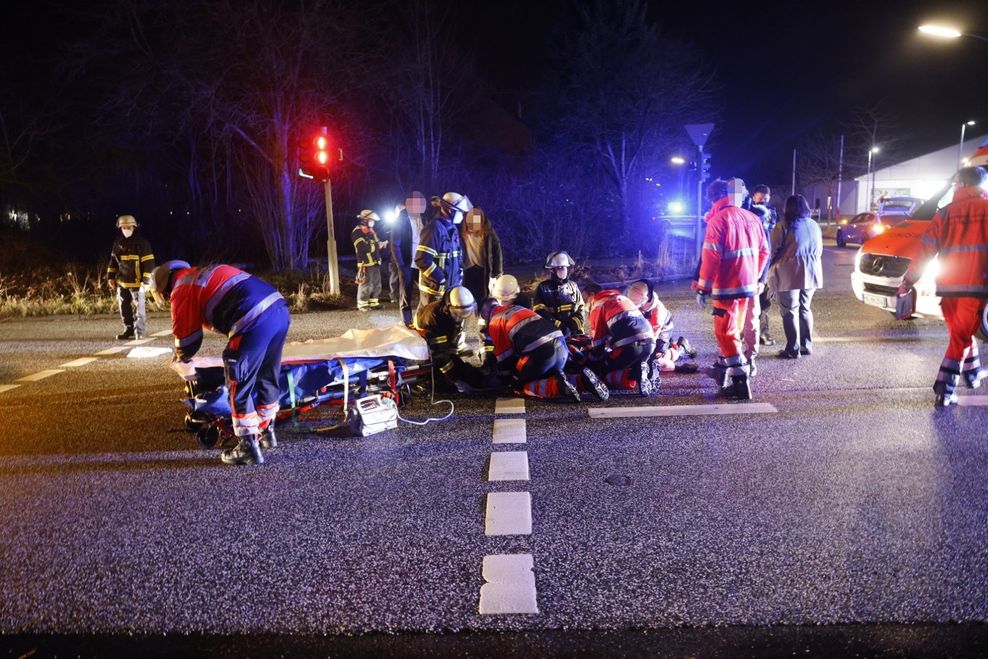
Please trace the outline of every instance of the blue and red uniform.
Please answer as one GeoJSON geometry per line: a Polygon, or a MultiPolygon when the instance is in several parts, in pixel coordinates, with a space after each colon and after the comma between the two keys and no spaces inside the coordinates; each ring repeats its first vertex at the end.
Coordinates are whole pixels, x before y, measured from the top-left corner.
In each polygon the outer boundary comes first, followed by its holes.
{"type": "Polygon", "coordinates": [[[605,290],[596,293],[590,303],[589,322],[592,346],[591,359],[596,361],[590,367],[612,387],[629,389],[635,387],[642,362],[649,359],[655,347],[655,337],[652,327],[632,301],[615,290],[605,290]]]}
{"type": "Polygon", "coordinates": [[[491,347],[499,372],[510,378],[526,394],[542,398],[554,398],[562,395],[557,378],[562,375],[569,353],[562,332],[554,323],[528,308],[516,305],[496,306],[485,329],[487,342],[491,347]]]}
{"type": "Polygon", "coordinates": [[[228,386],[234,431],[237,436],[256,435],[275,418],[279,407],[280,390],[278,383],[282,351],[290,322],[287,304],[278,291],[263,281],[230,265],[216,265],[203,268],[189,268],[176,271],[170,297],[171,314],[176,358],[187,363],[198,351],[203,340],[203,328],[228,336],[228,343],[223,353],[224,370],[228,386]]]}

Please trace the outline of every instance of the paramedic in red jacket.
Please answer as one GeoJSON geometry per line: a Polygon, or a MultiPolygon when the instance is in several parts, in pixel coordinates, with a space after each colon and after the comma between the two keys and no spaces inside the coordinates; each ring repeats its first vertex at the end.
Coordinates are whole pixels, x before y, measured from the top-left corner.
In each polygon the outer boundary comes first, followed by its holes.
{"type": "Polygon", "coordinates": [[[602,290],[598,283],[590,281],[581,286],[581,294],[588,309],[588,320],[591,344],[591,367],[611,387],[621,389],[637,388],[640,395],[648,396],[658,389],[660,379],[659,369],[650,368],[650,359],[655,347],[655,337],[651,326],[639,310],[631,301],[616,290],[602,290]]]}
{"type": "Polygon", "coordinates": [[[726,181],[717,179],[707,187],[707,196],[713,205],[707,216],[707,227],[702,249],[698,279],[693,284],[699,306],[705,307],[708,295],[713,301],[714,331],[726,369],[722,384],[722,393],[729,397],[746,400],[751,398],[748,363],[743,357],[740,331],[750,299],[758,294],[759,278],[769,257],[768,243],[760,219],[754,214],[739,207],[746,194],[743,181],[735,178],[726,181]],[[728,376],[732,384],[727,386],[728,376]]]}
{"type": "Polygon", "coordinates": [[[683,373],[693,373],[698,371],[697,365],[683,358],[695,359],[696,351],[684,336],[680,336],[674,341],[672,337],[674,326],[672,314],[663,303],[649,281],[641,279],[635,281],[625,289],[624,295],[636,305],[651,326],[656,338],[656,344],[652,359],[657,362],[651,367],[660,371],[673,371],[683,373]]]}
{"type": "Polygon", "coordinates": [[[290,322],[287,304],[278,291],[265,282],[229,265],[215,265],[196,269],[183,261],[168,261],[153,271],[153,294],[160,305],[170,304],[176,361],[189,362],[201,347],[204,328],[228,336],[228,342],[223,354],[224,373],[229,393],[233,428],[239,444],[222,452],[221,460],[228,464],[263,464],[262,448],[273,448],[276,444],[273,423],[279,408],[280,390],[278,382],[283,347],[290,322]]]}
{"type": "Polygon", "coordinates": [[[936,281],[936,294],[942,298],[941,306],[949,334],[949,343],[933,388],[936,395],[935,406],[944,407],[956,403],[955,389],[962,375],[968,388],[977,388],[985,374],[981,367],[977,343],[974,337],[979,327],[988,297],[988,197],[985,190],[986,170],[980,167],[966,167],[956,172],[953,201],[937,212],[924,234],[919,251],[911,261],[899,290],[899,296],[907,295],[922,275],[927,264],[936,256],[940,266],[936,281]]]}

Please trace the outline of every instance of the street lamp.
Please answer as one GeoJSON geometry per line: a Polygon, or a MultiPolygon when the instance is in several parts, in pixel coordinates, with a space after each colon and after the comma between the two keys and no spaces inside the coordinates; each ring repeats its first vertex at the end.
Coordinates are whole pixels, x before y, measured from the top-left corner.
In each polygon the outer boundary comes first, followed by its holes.
{"type": "Polygon", "coordinates": [[[960,140],[959,149],[959,154],[958,159],[962,166],[964,163],[963,150],[965,135],[965,133],[967,126],[974,126],[976,122],[974,120],[970,120],[961,124],[960,140]]]}
{"type": "Polygon", "coordinates": [[[670,163],[674,165],[681,165],[685,164],[685,160],[683,157],[679,156],[672,156],[670,159],[670,163]]]}
{"type": "Polygon", "coordinates": [[[964,32],[948,26],[929,24],[925,24],[918,27],[919,32],[932,37],[946,39],[956,39],[965,36],[988,42],[988,37],[979,34],[964,32]]]}
{"type": "Polygon", "coordinates": [[[867,210],[870,211],[872,202],[874,197],[875,187],[875,170],[873,166],[873,156],[880,151],[879,147],[873,145],[868,152],[868,171],[871,176],[871,183],[870,194],[868,198],[868,206],[867,210]]]}

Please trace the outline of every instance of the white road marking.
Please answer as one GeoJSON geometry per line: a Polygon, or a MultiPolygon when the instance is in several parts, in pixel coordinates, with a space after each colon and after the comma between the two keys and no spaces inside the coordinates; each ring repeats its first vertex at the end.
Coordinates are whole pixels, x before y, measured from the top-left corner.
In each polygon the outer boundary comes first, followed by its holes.
{"type": "Polygon", "coordinates": [[[525,402],[523,398],[512,397],[514,398],[498,398],[496,401],[495,414],[525,414],[525,402]]]}
{"type": "Polygon", "coordinates": [[[49,369],[51,370],[46,370],[18,379],[17,382],[35,382],[63,372],[65,370],[57,369],[49,369]]]}
{"type": "Polygon", "coordinates": [[[169,328],[169,330],[165,330],[154,333],[149,336],[153,337],[164,337],[169,336],[173,333],[172,332],[169,328]]]}
{"type": "Polygon", "coordinates": [[[165,347],[135,347],[125,356],[128,358],[138,358],[136,359],[159,357],[173,352],[171,348],[165,347]]]}
{"type": "Polygon", "coordinates": [[[116,346],[118,347],[109,348],[99,352],[93,353],[97,356],[106,356],[115,354],[126,350],[129,348],[126,346],[116,346]]]}
{"type": "Polygon", "coordinates": [[[125,345],[129,347],[134,346],[138,346],[154,341],[154,338],[146,338],[142,339],[137,339],[130,341],[128,341],[125,345]]]}
{"type": "Polygon", "coordinates": [[[514,614],[538,614],[537,595],[533,570],[534,562],[531,554],[515,554],[513,555],[488,555],[483,558],[482,575],[486,583],[481,587],[479,607],[479,613],[483,615],[514,614]]]}
{"type": "Polygon", "coordinates": [[[527,443],[527,437],[526,420],[523,418],[498,418],[494,420],[493,433],[493,444],[527,443]]]}
{"type": "Polygon", "coordinates": [[[0,393],[3,393],[19,387],[21,385],[13,384],[0,384],[0,393]]]}
{"type": "Polygon", "coordinates": [[[84,358],[80,358],[60,365],[60,368],[74,368],[84,366],[88,364],[98,360],[98,357],[86,357],[84,358]]]}
{"type": "Polygon", "coordinates": [[[653,406],[598,408],[588,408],[588,414],[590,418],[617,418],[716,415],[778,413],[777,409],[769,403],[738,403],[728,404],[653,406]]]}
{"type": "Polygon", "coordinates": [[[529,481],[529,472],[528,457],[526,451],[505,451],[492,453],[488,481],[529,481]]]}
{"type": "Polygon", "coordinates": [[[984,395],[969,395],[967,396],[958,396],[958,406],[988,406],[988,396],[984,395]]]}
{"type": "Polygon", "coordinates": [[[531,503],[531,496],[529,492],[491,492],[487,497],[485,528],[485,535],[490,536],[513,535],[530,535],[532,528],[531,503]]]}

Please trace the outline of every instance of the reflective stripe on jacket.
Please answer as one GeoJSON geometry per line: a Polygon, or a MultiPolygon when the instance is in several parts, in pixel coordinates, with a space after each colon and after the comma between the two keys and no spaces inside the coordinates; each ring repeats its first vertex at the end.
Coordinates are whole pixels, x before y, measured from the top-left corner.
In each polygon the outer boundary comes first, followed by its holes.
{"type": "Polygon", "coordinates": [[[557,327],[568,327],[573,334],[582,334],[585,330],[586,311],[578,285],[570,279],[561,281],[554,276],[540,283],[535,292],[533,299],[533,310],[555,323],[557,327]]]}
{"type": "Polygon", "coordinates": [[[151,283],[151,273],[155,266],[155,259],[149,242],[135,233],[129,237],[120,236],[113,244],[107,270],[108,279],[115,279],[118,286],[125,288],[138,288],[144,283],[151,283]]]}
{"type": "Polygon", "coordinates": [[[485,331],[493,346],[493,351],[497,362],[501,363],[510,358],[519,358],[545,344],[555,340],[563,341],[563,333],[549,321],[533,311],[522,306],[512,305],[510,306],[497,306],[493,311],[485,331]]]}
{"type": "Polygon", "coordinates": [[[591,302],[589,319],[590,335],[594,348],[607,346],[618,347],[642,340],[655,339],[652,327],[632,301],[615,290],[605,290],[596,294],[591,302]]]}
{"type": "Polygon", "coordinates": [[[379,265],[381,261],[378,238],[374,230],[370,227],[364,224],[360,224],[351,232],[351,240],[355,248],[357,264],[363,266],[368,266],[379,265]]]}
{"type": "Polygon", "coordinates": [[[458,229],[454,224],[445,218],[437,217],[428,223],[423,229],[420,243],[414,256],[415,266],[419,271],[419,287],[422,292],[431,295],[441,295],[446,291],[461,284],[462,280],[462,254],[458,229]]]}
{"type": "Polygon", "coordinates": [[[716,201],[708,215],[708,223],[703,245],[698,279],[696,285],[697,290],[710,294],[713,299],[737,299],[756,295],[758,283],[769,256],[769,244],[759,217],[750,212],[731,205],[727,196],[716,201]]]}

